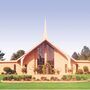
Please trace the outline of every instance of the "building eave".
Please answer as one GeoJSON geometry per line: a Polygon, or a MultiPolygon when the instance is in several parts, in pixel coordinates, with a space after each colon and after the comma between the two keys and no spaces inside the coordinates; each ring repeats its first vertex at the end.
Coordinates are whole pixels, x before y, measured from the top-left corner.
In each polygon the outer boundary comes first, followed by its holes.
{"type": "Polygon", "coordinates": [[[18,61],[14,60],[16,61],[0,61],[0,63],[16,63],[18,61]]]}
{"type": "Polygon", "coordinates": [[[76,60],[77,63],[90,63],[90,61],[88,60],[76,60]]]}

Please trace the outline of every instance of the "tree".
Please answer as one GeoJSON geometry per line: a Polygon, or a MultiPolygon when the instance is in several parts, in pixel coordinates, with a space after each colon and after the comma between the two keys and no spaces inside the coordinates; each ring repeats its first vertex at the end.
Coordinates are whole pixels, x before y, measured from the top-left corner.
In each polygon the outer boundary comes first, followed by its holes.
{"type": "Polygon", "coordinates": [[[86,56],[81,54],[79,57],[79,60],[87,60],[87,57],[86,56]]]}
{"type": "Polygon", "coordinates": [[[77,54],[75,51],[72,56],[72,57],[77,60],[90,60],[90,49],[86,46],[85,45],[81,51],[82,52],[77,54]]]}
{"type": "Polygon", "coordinates": [[[90,55],[90,49],[86,46],[84,46],[81,52],[81,56],[82,55],[88,58],[90,55]]]}
{"type": "Polygon", "coordinates": [[[3,61],[5,59],[3,58],[5,54],[1,51],[0,52],[0,60],[3,61]]]}
{"type": "Polygon", "coordinates": [[[12,54],[11,59],[11,60],[15,60],[19,58],[26,53],[25,52],[24,50],[18,50],[17,52],[12,54]]]}
{"type": "Polygon", "coordinates": [[[73,58],[78,60],[79,58],[78,54],[75,52],[74,52],[72,56],[73,58]]]}

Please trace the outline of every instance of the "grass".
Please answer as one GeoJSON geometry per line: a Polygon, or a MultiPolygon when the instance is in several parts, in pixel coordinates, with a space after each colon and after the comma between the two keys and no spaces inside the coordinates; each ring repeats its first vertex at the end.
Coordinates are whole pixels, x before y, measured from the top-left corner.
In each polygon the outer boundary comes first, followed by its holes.
{"type": "Polygon", "coordinates": [[[83,83],[79,82],[81,83],[0,83],[0,89],[90,89],[90,82],[81,82],[83,83]]]}
{"type": "MultiPolygon", "coordinates": [[[[72,89],[76,90],[74,89],[81,90],[81,89],[86,90],[86,89],[90,90],[90,82],[85,82],[71,83],[38,83],[40,82],[36,83],[1,83],[0,81],[0,89],[9,89],[7,90],[12,89],[26,89],[24,90],[28,89],[32,89],[30,90],[35,89],[39,89],[37,90],[44,89],[48,90],[52,89],[50,90],[55,89],[62,89],[60,90],[65,89],[71,90],[69,89],[73,90],[72,89]]],[[[84,75],[87,76],[90,80],[90,75],[84,75]]],[[[0,80],[4,77],[0,75],[0,80]]],[[[82,76],[83,76],[83,75],[82,74],[82,76]]]]}

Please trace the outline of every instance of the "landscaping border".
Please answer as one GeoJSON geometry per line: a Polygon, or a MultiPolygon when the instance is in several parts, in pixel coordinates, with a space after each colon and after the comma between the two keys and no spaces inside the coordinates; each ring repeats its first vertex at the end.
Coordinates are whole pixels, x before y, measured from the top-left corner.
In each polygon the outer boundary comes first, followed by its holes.
{"type": "Polygon", "coordinates": [[[76,81],[5,81],[1,80],[2,83],[47,83],[45,82],[50,83],[73,83],[86,82],[90,82],[90,80],[86,80],[76,81]]]}

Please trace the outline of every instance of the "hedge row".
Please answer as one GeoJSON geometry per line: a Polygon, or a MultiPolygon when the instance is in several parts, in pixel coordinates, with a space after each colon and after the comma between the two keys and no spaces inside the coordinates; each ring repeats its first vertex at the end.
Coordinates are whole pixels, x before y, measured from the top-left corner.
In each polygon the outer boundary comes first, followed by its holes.
{"type": "Polygon", "coordinates": [[[73,75],[63,75],[62,80],[74,80],[72,81],[77,80],[85,80],[89,79],[85,76],[73,75]]]}
{"type": "Polygon", "coordinates": [[[32,75],[6,75],[8,76],[4,76],[3,80],[6,81],[23,81],[21,80],[26,81],[32,81],[30,80],[39,81],[62,81],[60,80],[68,81],[72,80],[75,81],[82,80],[86,80],[89,79],[85,76],[79,75],[62,75],[64,76],[60,79],[57,78],[59,77],[53,77],[53,76],[49,79],[46,77],[42,77],[39,79],[35,79],[37,78],[30,76],[32,75]]]}
{"type": "Polygon", "coordinates": [[[16,75],[17,76],[12,75],[8,75],[4,77],[3,80],[6,81],[19,81],[23,80],[25,81],[29,81],[33,78],[32,77],[31,75],[24,75],[20,76],[16,75]]]}

